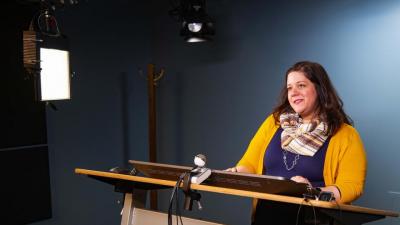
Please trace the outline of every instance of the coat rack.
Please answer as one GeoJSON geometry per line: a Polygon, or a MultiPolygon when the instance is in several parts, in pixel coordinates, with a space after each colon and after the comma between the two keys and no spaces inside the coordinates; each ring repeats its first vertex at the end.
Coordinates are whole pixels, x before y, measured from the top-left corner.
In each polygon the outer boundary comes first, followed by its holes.
{"type": "MultiPolygon", "coordinates": [[[[156,145],[156,90],[157,82],[163,77],[164,73],[164,69],[161,69],[159,73],[155,75],[155,68],[154,64],[148,64],[147,69],[148,93],[148,104],[149,126],[149,162],[157,162],[156,145]]],[[[158,197],[156,189],[150,192],[150,208],[157,211],[157,205],[158,197]]]]}

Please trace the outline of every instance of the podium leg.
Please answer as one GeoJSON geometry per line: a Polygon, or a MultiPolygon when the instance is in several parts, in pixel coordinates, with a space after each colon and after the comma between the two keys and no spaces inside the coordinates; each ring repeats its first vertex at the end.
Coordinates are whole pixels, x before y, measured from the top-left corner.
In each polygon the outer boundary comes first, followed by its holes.
{"type": "Polygon", "coordinates": [[[128,225],[132,224],[133,216],[134,205],[133,202],[133,194],[131,193],[125,193],[124,200],[124,204],[122,214],[121,225],[128,225]]]}
{"type": "Polygon", "coordinates": [[[146,204],[147,191],[143,190],[136,189],[131,193],[125,193],[124,199],[124,203],[122,213],[121,225],[130,225],[133,223],[134,209],[135,207],[144,208],[146,204]],[[135,202],[134,200],[135,197],[135,202]]]}

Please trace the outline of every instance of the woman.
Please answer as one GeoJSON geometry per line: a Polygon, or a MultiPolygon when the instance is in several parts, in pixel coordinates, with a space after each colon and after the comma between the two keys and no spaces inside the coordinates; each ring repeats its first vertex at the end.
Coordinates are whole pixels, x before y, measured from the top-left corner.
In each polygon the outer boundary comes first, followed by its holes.
{"type": "Polygon", "coordinates": [[[279,104],[261,126],[250,143],[247,150],[235,167],[229,169],[227,171],[282,176],[298,182],[305,183],[313,187],[326,191],[332,192],[337,202],[344,203],[349,203],[356,199],[362,194],[366,173],[366,155],[359,134],[351,125],[352,121],[344,112],[342,102],[330,81],[327,73],[321,65],[313,62],[304,61],[294,64],[286,73],[286,84],[282,90],[279,104]]]}

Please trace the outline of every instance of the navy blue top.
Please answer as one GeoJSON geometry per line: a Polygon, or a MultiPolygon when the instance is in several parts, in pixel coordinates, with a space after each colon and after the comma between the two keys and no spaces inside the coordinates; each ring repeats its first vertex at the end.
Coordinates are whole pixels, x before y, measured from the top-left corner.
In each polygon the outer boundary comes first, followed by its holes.
{"type": "MultiPolygon", "coordinates": [[[[289,179],[294,176],[302,176],[308,179],[314,187],[322,187],[326,185],[323,178],[323,171],[326,152],[330,139],[329,137],[313,157],[301,155],[300,154],[296,164],[292,170],[287,170],[283,160],[283,151],[285,151],[281,147],[281,134],[283,130],[282,128],[279,128],[274,135],[272,139],[267,147],[266,152],[264,156],[264,163],[263,174],[267,175],[278,176],[284,177],[289,179]]],[[[286,151],[287,163],[287,164],[290,169],[295,158],[296,154],[286,151]]]]}

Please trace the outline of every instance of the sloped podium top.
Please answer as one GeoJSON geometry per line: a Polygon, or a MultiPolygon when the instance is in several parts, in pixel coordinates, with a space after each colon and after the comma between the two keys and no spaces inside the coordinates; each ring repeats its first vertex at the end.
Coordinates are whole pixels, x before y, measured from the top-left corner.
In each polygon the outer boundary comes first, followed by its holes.
{"type": "MultiPolygon", "coordinates": [[[[302,196],[309,191],[306,185],[279,177],[249,174],[226,172],[227,171],[212,170],[211,176],[201,184],[191,184],[190,188],[194,190],[261,199],[291,204],[295,204],[316,210],[342,224],[351,225],[358,225],[387,217],[397,217],[400,215],[396,212],[376,209],[337,203],[307,199],[302,196]]],[[[148,190],[168,188],[174,187],[179,177],[184,173],[190,172],[193,168],[181,166],[157,163],[153,163],[131,160],[130,161],[137,173],[122,171],[107,172],[75,168],[75,173],[85,175],[97,180],[113,185],[115,187],[115,191],[129,193],[136,189],[143,189],[148,190]]]]}
{"type": "MultiPolygon", "coordinates": [[[[303,183],[298,183],[282,177],[250,174],[240,173],[236,173],[218,170],[212,170],[210,177],[203,182],[204,185],[248,191],[263,193],[275,194],[299,197],[303,197],[303,194],[309,194],[310,191],[307,185],[303,183]]],[[[131,160],[129,161],[138,172],[146,177],[172,181],[176,182],[181,174],[192,171],[192,167],[179,166],[167,164],[146,162],[131,160]]]]}
{"type": "MultiPolygon", "coordinates": [[[[301,204],[326,209],[340,210],[342,212],[348,212],[375,215],[384,217],[388,216],[393,217],[397,217],[400,215],[396,212],[376,209],[357,206],[353,205],[339,204],[332,202],[328,202],[312,200],[304,200],[303,198],[288,196],[273,194],[256,192],[223,187],[217,187],[204,184],[192,184],[191,189],[200,191],[204,191],[238,196],[263,199],[294,204],[301,204]]],[[[107,183],[114,184],[118,182],[130,182],[134,184],[141,184],[148,187],[158,187],[163,188],[170,187],[174,187],[176,182],[171,180],[167,180],[122,174],[100,171],[76,168],[75,173],[88,176],[92,178],[100,180],[105,179],[107,183]]]]}

